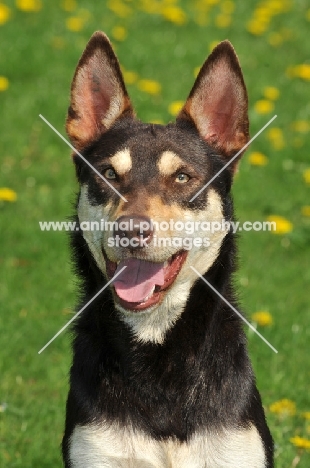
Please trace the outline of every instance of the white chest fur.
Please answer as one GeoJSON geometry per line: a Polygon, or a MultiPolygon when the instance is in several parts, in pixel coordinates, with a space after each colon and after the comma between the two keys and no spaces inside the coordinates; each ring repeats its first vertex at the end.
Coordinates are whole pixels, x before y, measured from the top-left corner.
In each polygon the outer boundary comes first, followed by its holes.
{"type": "Polygon", "coordinates": [[[248,429],[225,431],[218,433],[209,433],[197,434],[187,443],[181,443],[171,439],[167,441],[156,441],[128,428],[120,428],[115,425],[106,425],[105,427],[93,426],[76,426],[70,440],[70,458],[73,468],[265,468],[265,456],[262,441],[255,427],[251,425],[248,429]]]}

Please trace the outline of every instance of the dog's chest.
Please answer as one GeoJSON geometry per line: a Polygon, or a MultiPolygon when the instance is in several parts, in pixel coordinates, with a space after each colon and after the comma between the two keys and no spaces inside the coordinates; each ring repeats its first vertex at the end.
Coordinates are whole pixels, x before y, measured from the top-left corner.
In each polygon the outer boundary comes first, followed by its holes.
{"type": "Polygon", "coordinates": [[[211,434],[207,432],[194,435],[188,443],[181,443],[175,440],[158,441],[130,429],[121,428],[112,424],[104,427],[94,426],[77,426],[70,439],[70,459],[72,468],[250,468],[265,468],[265,456],[262,442],[256,428],[252,426],[247,429],[237,430],[227,430],[211,434]]]}

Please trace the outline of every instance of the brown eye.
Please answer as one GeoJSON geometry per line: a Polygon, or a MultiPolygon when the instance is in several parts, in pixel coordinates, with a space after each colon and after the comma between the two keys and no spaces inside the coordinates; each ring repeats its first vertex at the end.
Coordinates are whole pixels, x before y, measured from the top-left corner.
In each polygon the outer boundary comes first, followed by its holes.
{"type": "Polygon", "coordinates": [[[175,181],[176,182],[182,184],[187,183],[190,179],[190,178],[187,174],[183,173],[180,173],[176,176],[175,181]]]}
{"type": "Polygon", "coordinates": [[[113,168],[109,168],[107,169],[103,172],[103,176],[107,179],[111,180],[115,180],[116,178],[116,173],[113,168]]]}

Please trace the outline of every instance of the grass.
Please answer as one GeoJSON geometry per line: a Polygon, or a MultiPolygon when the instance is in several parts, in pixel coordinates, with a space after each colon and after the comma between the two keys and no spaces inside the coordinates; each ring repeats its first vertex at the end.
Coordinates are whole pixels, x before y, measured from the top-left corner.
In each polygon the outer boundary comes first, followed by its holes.
{"type": "Polygon", "coordinates": [[[1,314],[0,466],[25,468],[61,466],[59,446],[62,436],[68,372],[70,364],[70,336],[64,332],[40,357],[36,352],[71,318],[75,300],[75,280],[70,270],[68,241],[65,232],[39,232],[39,220],[64,220],[70,213],[77,188],[68,148],[37,116],[41,113],[63,133],[71,79],[78,59],[93,30],[104,29],[112,38],[124,70],[136,72],[138,79],[128,87],[140,119],[172,121],[168,108],[171,102],[185,99],[193,83],[195,68],[200,66],[208,54],[212,43],[229,37],[238,53],[249,92],[251,131],[252,136],[276,113],[278,117],[271,126],[280,130],[280,136],[271,138],[267,131],[258,138],[244,156],[234,187],[236,211],[240,221],[264,220],[269,216],[280,215],[292,223],[293,231],[280,234],[253,231],[240,233],[240,268],[236,280],[243,306],[251,320],[252,313],[264,310],[272,315],[272,325],[257,328],[280,352],[276,355],[252,333],[248,333],[250,352],[270,427],[276,441],[276,468],[308,468],[310,461],[309,451],[294,446],[290,439],[297,435],[305,439],[310,439],[310,423],[303,413],[310,411],[308,353],[310,331],[309,282],[310,278],[309,259],[310,219],[302,214],[302,207],[309,205],[310,186],[305,182],[305,170],[310,167],[310,131],[295,131],[294,122],[303,121],[306,130],[310,124],[308,68],[301,78],[293,67],[308,61],[308,34],[310,14],[305,1],[286,2],[181,1],[177,2],[140,0],[107,2],[84,1],[42,2],[38,0],[6,1],[10,14],[6,21],[4,6],[0,3],[0,24],[2,52],[0,59],[0,75],[8,78],[9,88],[0,92],[1,138],[0,187],[7,187],[18,193],[16,202],[0,201],[1,223],[0,263],[3,276],[0,284],[1,314]],[[280,93],[273,110],[264,114],[257,112],[255,103],[264,98],[265,87],[275,87],[280,93]],[[156,80],[162,87],[161,93],[149,94],[138,89],[140,79],[156,80]],[[263,153],[268,159],[268,165],[252,165],[249,157],[252,151],[263,153]],[[285,410],[284,402],[276,413],[272,403],[289,398],[296,409],[285,410]],[[260,4],[264,6],[265,30],[260,30],[261,24],[255,12],[260,4]],[[68,30],[71,16],[77,31],[68,30]],[[249,32],[249,20],[253,26],[260,34],[249,32]],[[22,11],[27,6],[39,11],[22,11]],[[172,4],[183,10],[171,9],[172,4]]]}

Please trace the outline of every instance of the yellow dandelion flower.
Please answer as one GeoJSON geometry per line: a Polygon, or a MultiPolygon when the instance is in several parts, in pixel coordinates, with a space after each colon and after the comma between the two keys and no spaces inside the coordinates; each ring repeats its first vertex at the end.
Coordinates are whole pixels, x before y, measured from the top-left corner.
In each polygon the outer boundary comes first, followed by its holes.
{"type": "Polygon", "coordinates": [[[123,75],[124,79],[127,84],[132,84],[136,83],[138,79],[138,75],[137,73],[133,71],[123,70],[123,75]]]}
{"type": "Polygon", "coordinates": [[[7,6],[4,4],[0,3],[0,25],[1,25],[7,22],[9,19],[11,15],[11,9],[7,6]]]}
{"type": "Polygon", "coordinates": [[[292,231],[293,229],[293,225],[290,221],[283,217],[278,215],[271,215],[267,217],[267,221],[275,223],[275,228],[271,232],[279,235],[286,234],[292,231]]]}
{"type": "Polygon", "coordinates": [[[228,14],[228,15],[233,13],[235,9],[235,5],[233,1],[231,0],[225,0],[221,3],[220,7],[223,13],[228,14]]]}
{"type": "Polygon", "coordinates": [[[257,152],[253,152],[248,156],[248,160],[251,165],[258,166],[264,166],[268,164],[268,159],[263,153],[256,151],[257,152]]]}
{"type": "Polygon", "coordinates": [[[150,0],[140,0],[141,8],[141,9],[147,13],[152,14],[156,14],[160,13],[160,4],[154,1],[150,0]]]}
{"type": "Polygon", "coordinates": [[[254,35],[258,36],[263,34],[266,31],[267,27],[265,23],[261,21],[255,19],[251,19],[246,25],[246,27],[247,31],[254,35]]]}
{"type": "MultiPolygon", "coordinates": [[[[262,35],[267,29],[273,16],[274,16],[289,10],[291,7],[290,1],[280,0],[270,0],[268,1],[264,1],[258,4],[257,8],[254,11],[253,17],[251,19],[247,24],[247,29],[251,34],[256,35],[262,35]]],[[[271,45],[276,46],[280,44],[283,40],[281,36],[277,33],[269,33],[268,40],[271,45]]]]}
{"type": "Polygon", "coordinates": [[[70,12],[74,11],[77,7],[77,5],[76,0],[63,0],[61,4],[61,8],[66,11],[69,12],[70,12]]]}
{"type": "Polygon", "coordinates": [[[27,12],[36,12],[41,10],[42,8],[42,4],[41,0],[16,0],[16,7],[21,10],[27,12]]]}
{"type": "MultiPolygon", "coordinates": [[[[308,217],[310,217],[310,205],[305,205],[307,206],[303,206],[301,209],[301,212],[303,216],[308,217]]],[[[310,411],[309,414],[310,416],[310,411]]],[[[309,418],[310,420],[310,417],[309,418]]]]}
{"type": "Polygon", "coordinates": [[[310,420],[310,411],[305,411],[307,412],[304,412],[301,414],[304,419],[309,420],[310,420]]]}
{"type": "Polygon", "coordinates": [[[173,23],[178,25],[182,25],[186,23],[187,19],[186,13],[179,7],[175,5],[168,5],[170,6],[165,6],[161,9],[161,13],[164,18],[169,21],[173,23]]]}
{"type": "Polygon", "coordinates": [[[215,23],[218,28],[224,28],[222,29],[229,27],[231,23],[231,16],[230,16],[226,14],[218,14],[215,19],[215,23]]]}
{"type": "Polygon", "coordinates": [[[268,129],[267,134],[267,135],[270,140],[275,140],[282,139],[283,137],[283,133],[281,129],[277,127],[275,127],[268,129]]]}
{"type": "Polygon", "coordinates": [[[277,150],[281,150],[285,146],[285,142],[283,133],[281,129],[276,127],[269,129],[266,133],[267,137],[270,141],[272,145],[273,148],[277,150]]]}
{"type": "Polygon", "coordinates": [[[278,99],[280,94],[279,90],[276,87],[270,86],[264,88],[263,93],[265,98],[272,101],[278,99]]]}
{"type": "Polygon", "coordinates": [[[184,102],[182,101],[175,101],[169,104],[168,109],[169,113],[173,116],[176,116],[180,111],[182,108],[184,104],[184,102]]]}
{"type": "Polygon", "coordinates": [[[303,79],[308,81],[309,79],[310,81],[310,64],[302,64],[291,67],[287,67],[289,68],[286,70],[287,75],[291,77],[295,77],[303,79]]]}
{"type": "Polygon", "coordinates": [[[287,399],[283,399],[278,401],[271,404],[269,408],[272,413],[278,414],[282,416],[292,416],[296,414],[296,404],[291,400],[287,399]]]}
{"type": "Polygon", "coordinates": [[[160,94],[161,90],[161,86],[160,83],[154,80],[143,79],[138,81],[138,88],[142,91],[149,94],[153,95],[157,95],[160,94]]]}
{"type": "Polygon", "coordinates": [[[264,5],[257,7],[254,12],[254,17],[261,21],[262,22],[266,22],[266,23],[270,21],[271,13],[269,7],[268,9],[268,5],[266,6],[262,6],[264,5]]]}
{"type": "Polygon", "coordinates": [[[270,10],[271,14],[275,15],[278,14],[288,11],[289,11],[292,5],[290,0],[269,0],[267,3],[270,10]]]}
{"type": "Polygon", "coordinates": [[[67,17],[66,24],[67,29],[73,32],[78,32],[82,30],[84,26],[84,21],[81,17],[77,16],[73,16],[68,18],[67,17]]]}
{"type": "Polygon", "coordinates": [[[301,120],[293,122],[292,121],[291,127],[294,131],[302,133],[308,133],[306,132],[310,131],[310,122],[305,120],[301,120]]]}
{"type": "Polygon", "coordinates": [[[271,141],[271,142],[273,149],[278,150],[284,149],[285,145],[284,139],[275,139],[271,141]]]}
{"type": "Polygon", "coordinates": [[[3,201],[15,202],[17,198],[17,196],[16,192],[11,189],[7,188],[0,188],[0,200],[3,201]]]}
{"type": "Polygon", "coordinates": [[[251,315],[251,317],[254,322],[261,326],[267,326],[271,324],[272,324],[273,320],[271,314],[267,311],[260,311],[255,313],[251,315]]]}
{"type": "Polygon", "coordinates": [[[309,22],[310,20],[310,9],[308,9],[306,13],[306,18],[309,22]]]}
{"type": "Polygon", "coordinates": [[[255,111],[259,114],[266,114],[271,112],[274,108],[274,103],[271,101],[266,99],[262,99],[257,101],[254,106],[255,111]]]}
{"type": "Polygon", "coordinates": [[[205,0],[204,3],[209,6],[213,6],[219,3],[221,1],[219,0],[205,0]]]}
{"type": "Polygon", "coordinates": [[[295,68],[295,71],[297,75],[301,78],[305,80],[310,80],[310,64],[302,64],[295,68]]]}
{"type": "Polygon", "coordinates": [[[299,436],[294,436],[296,437],[290,438],[290,442],[296,447],[302,449],[310,449],[310,440],[308,439],[303,438],[299,436]]]}
{"type": "Polygon", "coordinates": [[[306,183],[309,184],[310,184],[310,168],[307,168],[307,169],[303,171],[303,177],[306,183]]]}
{"type": "Polygon", "coordinates": [[[0,76],[0,92],[3,91],[7,90],[9,86],[9,81],[6,77],[2,76],[0,76]]]}
{"type": "Polygon", "coordinates": [[[109,0],[107,4],[108,8],[112,11],[118,16],[122,18],[126,18],[131,15],[132,11],[132,9],[127,5],[120,0],[109,0]]]}
{"type": "Polygon", "coordinates": [[[122,41],[126,39],[127,35],[127,31],[124,27],[120,26],[115,26],[112,30],[112,36],[114,39],[118,41],[122,41]]]}

